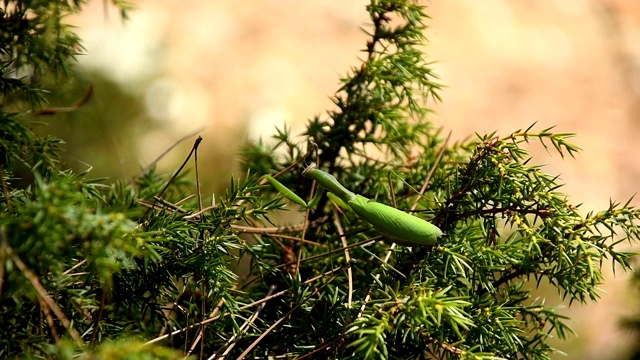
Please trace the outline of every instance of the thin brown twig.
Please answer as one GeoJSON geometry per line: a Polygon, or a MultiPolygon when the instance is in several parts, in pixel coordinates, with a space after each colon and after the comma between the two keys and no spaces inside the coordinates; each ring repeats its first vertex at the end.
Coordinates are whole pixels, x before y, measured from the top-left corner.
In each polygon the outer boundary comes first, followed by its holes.
{"type": "Polygon", "coordinates": [[[203,207],[202,206],[202,202],[201,189],[199,175],[198,158],[198,154],[197,147],[195,147],[194,156],[194,162],[196,181],[196,186],[198,205],[198,210],[201,211],[203,207]]]}
{"type": "MultiPolygon", "coordinates": [[[[261,304],[247,320],[242,325],[239,329],[238,333],[234,335],[215,353],[207,360],[215,360],[224,348],[221,358],[222,359],[230,353],[237,343],[238,339],[246,332],[246,330],[257,318],[266,305],[266,302],[261,304]]],[[[276,285],[271,285],[268,290],[266,296],[272,295],[276,288],[276,285]]]]}
{"type": "Polygon", "coordinates": [[[245,350],[236,360],[243,360],[264,337],[274,329],[294,312],[310,299],[318,293],[332,281],[338,276],[334,276],[315,290],[301,301],[288,312],[275,322],[260,335],[252,344],[248,346],[245,350]]]}
{"type": "MultiPolygon", "coordinates": [[[[424,182],[419,192],[421,198],[424,194],[433,176],[441,161],[442,161],[443,155],[447,148],[447,146],[452,134],[452,131],[450,131],[446,139],[438,153],[435,160],[433,165],[424,182]]],[[[419,200],[419,196],[414,203],[411,208],[412,211],[416,209],[419,200]]]]}
{"type": "Polygon", "coordinates": [[[268,328],[251,344],[245,350],[236,360],[241,360],[245,358],[261,340],[277,326],[281,323],[287,318],[303,304],[313,296],[317,294],[318,290],[316,290],[306,298],[299,304],[295,306],[283,316],[275,322],[268,328]]]}
{"type": "MultiPolygon", "coordinates": [[[[203,139],[200,135],[196,140],[189,154],[185,160],[179,168],[170,179],[165,186],[160,192],[157,196],[161,197],[168,188],[170,186],[186,165],[191,157],[197,149],[203,139]]],[[[147,208],[146,212],[143,215],[140,220],[141,223],[144,220],[151,210],[151,208],[147,208]]]]}
{"type": "MultiPolygon", "coordinates": [[[[185,358],[190,356],[193,351],[202,338],[204,329],[204,327],[201,328],[201,329],[188,352],[185,354],[185,358]]],[[[222,299],[220,299],[218,303],[212,312],[210,313],[209,317],[211,317],[215,316],[221,308],[225,301],[223,297],[222,299]]],[[[235,286],[233,286],[232,289],[235,289],[235,286]]],[[[203,356],[199,357],[203,359],[203,356]]]]}
{"type": "MultiPolygon", "coordinates": [[[[261,234],[284,238],[291,240],[305,243],[321,247],[326,247],[326,245],[296,237],[278,234],[284,232],[295,232],[304,229],[304,223],[302,224],[289,226],[275,227],[251,227],[232,224],[228,225],[234,230],[246,233],[257,234],[261,234]]],[[[142,199],[134,199],[135,202],[146,207],[157,210],[174,211],[174,212],[187,213],[188,211],[179,207],[172,203],[156,196],[154,198],[157,203],[152,203],[142,199]]],[[[216,207],[218,205],[213,205],[188,215],[182,217],[186,220],[200,219],[202,214],[203,213],[216,207]]],[[[309,223],[308,227],[313,227],[317,226],[326,220],[326,218],[322,218],[309,223]]]]}
{"type": "Polygon", "coordinates": [[[179,207],[179,205],[191,199],[196,196],[195,194],[191,194],[173,204],[174,205],[177,207],[179,207]]]}
{"type": "Polygon", "coordinates": [[[136,180],[151,169],[155,165],[165,156],[178,145],[183,142],[203,131],[206,127],[201,127],[184,136],[178,140],[172,145],[168,148],[153,161],[134,176],[126,185],[131,185],[136,180]]]}
{"type": "MultiPolygon", "coordinates": [[[[217,320],[222,317],[227,315],[226,313],[221,315],[215,316],[208,319],[200,322],[172,332],[155,338],[145,343],[145,345],[149,345],[189,330],[195,328],[199,327],[217,320]]],[[[244,310],[263,303],[272,299],[283,295],[292,290],[291,289],[287,289],[248,304],[243,306],[238,307],[237,310],[244,310]]],[[[340,271],[347,266],[351,266],[351,263],[347,263],[342,266],[328,271],[302,282],[305,285],[313,282],[318,280],[325,276],[331,275],[336,272],[340,271]]]]}
{"type": "Polygon", "coordinates": [[[166,206],[170,208],[176,212],[183,213],[187,213],[188,211],[173,203],[158,196],[153,197],[156,202],[166,206]]]}
{"type": "MultiPolygon", "coordinates": [[[[310,209],[306,209],[303,223],[303,227],[300,240],[305,240],[306,230],[307,232],[309,221],[310,209]]],[[[301,242],[301,244],[299,247],[297,256],[296,261],[295,269],[299,269],[301,264],[302,256],[304,248],[304,242],[301,242]]],[[[314,182],[311,189],[311,193],[312,195],[315,187],[315,182],[314,182]]]]}
{"type": "MultiPolygon", "coordinates": [[[[294,232],[301,231],[304,227],[304,223],[277,227],[256,227],[231,224],[230,227],[235,230],[247,233],[260,234],[294,232]]],[[[152,203],[142,199],[134,199],[135,202],[141,205],[157,210],[166,210],[182,213],[188,213],[188,211],[178,206],[178,204],[196,195],[192,195],[175,204],[168,201],[157,196],[153,196],[156,203],[152,203]],[[158,204],[166,206],[166,208],[158,205],[158,204]]],[[[212,205],[190,214],[183,216],[185,220],[199,219],[203,213],[217,207],[217,205],[212,205]]],[[[314,227],[323,223],[328,218],[324,217],[308,223],[308,227],[314,227]]],[[[296,241],[301,241],[320,246],[326,246],[310,241],[291,237],[296,241]]]]}
{"type": "MultiPolygon", "coordinates": [[[[321,247],[326,247],[326,245],[296,237],[278,234],[282,232],[295,232],[304,229],[304,223],[299,225],[276,227],[252,227],[230,224],[230,227],[235,230],[246,233],[270,235],[305,243],[321,247]]],[[[159,197],[155,196],[156,203],[152,203],[142,199],[134,199],[135,202],[146,207],[157,210],[174,211],[174,212],[187,213],[188,211],[179,207],[172,203],[159,197]],[[167,206],[165,207],[159,205],[161,205],[167,206]]],[[[186,220],[200,219],[202,214],[203,213],[216,207],[218,205],[213,205],[188,215],[182,217],[186,220]]],[[[308,227],[313,227],[317,226],[326,220],[326,218],[322,218],[308,223],[308,227]]]]}
{"type": "Polygon", "coordinates": [[[48,294],[46,290],[37,277],[26,265],[8,244],[5,227],[3,225],[0,229],[0,240],[2,243],[6,243],[6,252],[23,274],[29,281],[40,297],[53,312],[67,330],[78,346],[83,346],[84,342],[79,334],[72,326],[72,324],[55,302],[48,294]]]}
{"type": "Polygon", "coordinates": [[[94,88],[93,85],[89,85],[89,86],[83,97],[76,101],[68,107],[55,107],[38,110],[33,112],[36,115],[53,115],[59,113],[64,113],[73,112],[77,110],[89,101],[93,93],[94,88]]]}
{"type": "MultiPolygon", "coordinates": [[[[194,152],[194,163],[196,179],[196,186],[198,206],[198,211],[202,211],[202,200],[200,182],[199,176],[198,157],[197,146],[194,152]]],[[[205,315],[206,307],[206,293],[207,295],[206,283],[203,281],[201,284],[201,292],[202,296],[201,301],[201,314],[205,315]]],[[[193,343],[194,348],[201,339],[203,344],[205,340],[206,326],[202,326],[200,330],[197,340],[193,343]]],[[[200,347],[200,359],[204,359],[204,345],[200,347]]],[[[204,223],[205,219],[202,217],[199,219],[204,223]]],[[[209,232],[204,230],[203,232],[209,232]]]]}
{"type": "Polygon", "coordinates": [[[182,312],[188,318],[189,313],[187,309],[180,305],[179,303],[183,296],[185,295],[186,289],[182,289],[184,290],[170,303],[163,309],[163,313],[165,316],[165,323],[158,336],[164,335],[169,325],[167,320],[175,320],[171,314],[178,313],[178,310],[182,312]]]}
{"type": "Polygon", "coordinates": [[[537,217],[544,218],[549,216],[553,213],[553,209],[523,209],[517,208],[517,205],[512,207],[500,207],[485,209],[478,209],[456,214],[450,218],[452,222],[457,221],[468,218],[468,217],[484,215],[507,214],[537,215],[537,217]]]}
{"type": "MultiPolygon", "coordinates": [[[[306,209],[303,224],[303,228],[301,234],[301,240],[305,240],[306,230],[307,232],[309,221],[310,209],[306,209]]],[[[316,143],[310,140],[309,144],[308,155],[313,150],[316,154],[316,162],[319,158],[318,152],[318,148],[316,143]]],[[[301,245],[298,250],[296,269],[300,269],[301,260],[304,247],[305,246],[301,245]]],[[[311,189],[310,198],[311,200],[314,195],[314,191],[319,191],[319,189],[316,189],[317,181],[313,181],[311,189]]]]}
{"type": "Polygon", "coordinates": [[[201,218],[201,215],[206,212],[213,209],[217,208],[218,205],[217,204],[213,204],[204,208],[200,208],[198,211],[188,215],[185,215],[183,218],[186,220],[188,220],[196,218],[201,218]]]}
{"type": "Polygon", "coordinates": [[[60,341],[60,337],[56,329],[54,320],[51,314],[50,308],[48,307],[45,301],[41,299],[39,300],[40,304],[40,307],[44,313],[50,330],[53,337],[57,345],[60,341]]]}
{"type": "Polygon", "coordinates": [[[328,246],[323,244],[293,236],[281,234],[272,234],[266,233],[262,236],[269,238],[280,238],[293,241],[311,245],[324,248],[327,248],[328,246]]]}
{"type": "MultiPolygon", "coordinates": [[[[382,273],[378,273],[373,277],[375,278],[372,284],[369,288],[367,294],[364,299],[358,313],[357,318],[361,317],[368,303],[371,298],[373,292],[374,286],[378,281],[382,273]]],[[[392,243],[383,260],[383,264],[387,264],[394,250],[397,245],[396,243],[392,243]]]]}
{"type": "Polygon", "coordinates": [[[94,344],[99,332],[100,326],[100,321],[104,310],[106,299],[106,291],[103,289],[101,289],[101,299],[99,308],[97,316],[95,318],[93,328],[93,333],[91,337],[90,344],[92,345],[94,344]]]}
{"type": "MultiPolygon", "coordinates": [[[[342,226],[338,212],[338,206],[332,202],[333,206],[333,210],[334,220],[335,225],[338,230],[342,244],[344,249],[345,259],[347,262],[351,260],[349,249],[347,247],[348,245],[346,237],[344,235],[344,230],[342,226]]],[[[353,278],[352,269],[350,266],[347,270],[348,280],[348,297],[346,319],[346,324],[350,324],[350,309],[352,308],[353,288],[353,278]]]]}
{"type": "MultiPolygon", "coordinates": [[[[275,234],[301,231],[304,227],[304,223],[300,223],[302,224],[280,226],[278,227],[251,227],[233,224],[231,225],[232,229],[246,233],[259,234],[275,234]]],[[[328,217],[323,217],[308,223],[308,227],[310,228],[318,226],[326,221],[328,217]]]]}
{"type": "Polygon", "coordinates": [[[341,335],[340,335],[329,341],[328,341],[322,345],[318,348],[302,356],[298,357],[296,357],[296,360],[302,360],[304,359],[312,356],[319,352],[324,350],[328,348],[333,344],[345,338],[345,334],[341,335]]]}
{"type": "Polygon", "coordinates": [[[73,271],[79,267],[87,263],[87,260],[85,259],[77,263],[73,266],[64,272],[63,271],[63,275],[68,275],[73,271]]]}
{"type": "MultiPolygon", "coordinates": [[[[359,246],[363,246],[370,243],[378,241],[384,238],[381,236],[377,236],[372,238],[355,243],[347,246],[334,249],[324,253],[312,256],[302,259],[301,263],[317,259],[323,257],[328,256],[334,253],[339,252],[359,246]]],[[[242,289],[261,277],[255,276],[245,282],[239,289],[242,289]]],[[[272,267],[275,269],[286,267],[297,263],[295,262],[289,262],[272,267]]]]}

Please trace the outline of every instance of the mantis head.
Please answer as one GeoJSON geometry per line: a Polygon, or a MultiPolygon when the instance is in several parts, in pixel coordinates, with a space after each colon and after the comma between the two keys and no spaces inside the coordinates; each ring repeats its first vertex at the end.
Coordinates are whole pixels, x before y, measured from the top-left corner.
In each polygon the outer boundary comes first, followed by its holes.
{"type": "Polygon", "coordinates": [[[302,175],[307,178],[313,178],[311,172],[318,167],[316,165],[315,163],[311,163],[303,170],[302,175]]]}

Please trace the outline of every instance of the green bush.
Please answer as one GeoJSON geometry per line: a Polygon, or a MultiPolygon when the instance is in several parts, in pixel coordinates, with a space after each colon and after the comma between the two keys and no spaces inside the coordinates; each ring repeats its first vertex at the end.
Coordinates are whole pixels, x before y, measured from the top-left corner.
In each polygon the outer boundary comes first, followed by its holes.
{"type": "Polygon", "coordinates": [[[247,144],[243,151],[246,176],[232,180],[227,193],[204,205],[195,180],[178,171],[174,177],[158,174],[152,169],[133,179],[108,184],[69,172],[60,161],[61,140],[37,136],[33,130],[45,112],[39,77],[68,74],[73,55],[81,49],[77,37],[60,20],[83,3],[7,1],[2,24],[2,103],[0,127],[1,204],[0,223],[0,355],[4,357],[115,359],[142,359],[195,357],[326,358],[548,359],[555,350],[548,344],[551,335],[563,339],[572,331],[558,310],[531,296],[534,289],[547,282],[570,302],[597,300],[602,266],[610,261],[627,271],[632,253],[619,250],[624,241],[636,242],[638,211],[627,203],[584,215],[563,194],[556,178],[532,163],[524,144],[537,140],[562,155],[574,155],[579,149],[567,141],[572,135],[530,128],[505,135],[489,134],[452,144],[442,134],[444,127],[430,121],[427,101],[438,98],[439,86],[423,51],[426,10],[412,1],[372,1],[367,8],[371,18],[364,60],[344,77],[334,100],[336,110],[310,120],[303,138],[292,137],[286,129],[277,131],[275,145],[247,144]],[[310,195],[314,182],[301,177],[304,155],[353,191],[431,220],[446,233],[434,247],[412,248],[392,245],[353,213],[340,214],[326,198],[306,214],[302,226],[277,227],[274,220],[285,204],[261,176],[285,170],[278,179],[297,194],[310,195]],[[306,140],[315,141],[318,150],[310,152],[306,140]]]}

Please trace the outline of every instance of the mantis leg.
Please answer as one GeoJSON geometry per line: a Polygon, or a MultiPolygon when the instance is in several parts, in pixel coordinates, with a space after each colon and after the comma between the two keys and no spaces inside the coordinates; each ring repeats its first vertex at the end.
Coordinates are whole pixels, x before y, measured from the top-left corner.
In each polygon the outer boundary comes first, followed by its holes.
{"type": "Polygon", "coordinates": [[[274,178],[267,175],[265,177],[269,183],[277,189],[284,197],[297,204],[304,208],[309,209],[313,207],[317,204],[324,192],[324,188],[320,187],[314,196],[312,200],[308,203],[306,202],[296,194],[288,188],[274,178]]]}
{"type": "Polygon", "coordinates": [[[343,209],[348,211],[352,211],[352,209],[347,203],[337,196],[330,192],[329,193],[328,191],[327,196],[339,206],[343,209]]]}

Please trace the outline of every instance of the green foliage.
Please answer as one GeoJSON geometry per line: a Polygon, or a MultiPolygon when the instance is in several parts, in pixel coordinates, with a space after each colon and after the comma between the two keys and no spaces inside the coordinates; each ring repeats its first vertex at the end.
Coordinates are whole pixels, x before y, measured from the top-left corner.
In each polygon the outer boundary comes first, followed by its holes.
{"type": "Polygon", "coordinates": [[[2,37],[0,44],[0,90],[3,100],[25,100],[30,104],[38,104],[44,100],[39,80],[43,75],[52,74],[70,75],[69,61],[82,50],[78,38],[70,27],[63,22],[64,17],[79,11],[81,6],[86,1],[33,1],[29,2],[7,0],[0,12],[2,19],[0,26],[0,33],[2,37]]]}
{"type": "Polygon", "coordinates": [[[147,345],[139,341],[107,341],[101,346],[93,351],[87,351],[80,356],[73,355],[75,351],[73,343],[63,342],[58,346],[48,346],[44,352],[47,357],[65,360],[79,359],[84,360],[110,360],[114,359],[129,360],[159,360],[184,359],[179,351],[159,346],[147,345]]]}
{"type": "Polygon", "coordinates": [[[534,139],[563,156],[578,152],[569,135],[530,128],[502,136],[491,134],[452,144],[441,136],[441,128],[430,121],[427,101],[438,98],[439,86],[422,51],[425,9],[412,1],[372,1],[367,8],[372,22],[363,62],[342,79],[342,86],[334,98],[337,109],[310,121],[304,135],[318,144],[316,163],[351,190],[433,221],[445,234],[434,247],[400,248],[377,237],[377,232],[353,214],[340,215],[325,198],[307,214],[304,226],[273,227],[285,204],[261,176],[286,169],[277,179],[298,194],[311,195],[313,181],[301,178],[302,163],[292,164],[307,154],[306,141],[293,138],[286,129],[277,131],[275,145],[248,144],[243,152],[247,175],[231,181],[228,192],[206,204],[192,178],[179,171],[173,176],[158,174],[152,169],[131,180],[109,184],[67,171],[60,163],[60,140],[33,133],[34,118],[23,107],[38,105],[36,72],[65,72],[80,44],[60,21],[63,15],[79,9],[79,2],[42,1],[29,3],[9,1],[5,11],[16,24],[30,16],[41,25],[17,36],[3,50],[3,107],[0,112],[0,280],[0,356],[8,358],[121,359],[240,357],[303,357],[353,359],[483,359],[520,358],[547,359],[555,350],[548,344],[551,335],[563,339],[572,332],[557,305],[533,297],[532,290],[547,283],[570,303],[598,300],[598,287],[604,280],[600,269],[606,264],[628,271],[631,253],[621,250],[622,242],[636,242],[639,211],[628,203],[585,214],[567,200],[555,178],[531,161],[525,145],[534,139]],[[21,71],[32,72],[30,77],[15,77],[21,71]]]}
{"type": "MultiPolygon", "coordinates": [[[[548,358],[553,351],[548,339],[553,335],[563,339],[572,332],[558,307],[533,298],[532,289],[548,283],[570,303],[599,299],[598,286],[604,281],[601,271],[606,259],[621,270],[629,270],[629,258],[633,253],[622,250],[621,242],[638,240],[637,222],[640,212],[628,204],[613,203],[606,210],[584,214],[561,191],[557,179],[532,162],[524,145],[533,139],[562,155],[574,155],[579,149],[568,141],[573,135],[553,132],[551,128],[537,132],[530,128],[501,137],[495,134],[478,135],[476,139],[448,145],[428,117],[425,100],[437,97],[438,86],[418,46],[422,40],[424,10],[410,2],[372,2],[369,9],[374,26],[365,61],[346,78],[334,101],[339,110],[311,121],[305,134],[319,145],[318,168],[327,169],[344,185],[370,198],[389,203],[394,196],[398,209],[412,209],[416,201],[422,215],[446,232],[438,245],[426,250],[394,249],[388,265],[382,263],[390,249],[385,242],[351,249],[349,256],[358,260],[352,271],[353,289],[348,289],[348,274],[341,274],[328,285],[326,292],[343,294],[331,303],[333,328],[345,330],[322,335],[323,343],[296,344],[288,348],[289,354],[304,355],[303,349],[323,349],[322,356],[334,358],[548,358]],[[424,184],[429,186],[421,197],[416,191],[424,184]],[[350,310],[348,292],[353,296],[350,310]]],[[[322,224],[307,231],[304,238],[334,249],[343,247],[339,233],[348,233],[348,244],[373,237],[377,233],[348,213],[345,220],[321,221],[334,216],[326,201],[311,212],[308,220],[322,224]],[[333,224],[342,221],[342,228],[333,224]]],[[[279,131],[272,154],[286,154],[269,160],[253,156],[259,151],[251,147],[244,151],[248,169],[260,169],[263,163],[273,163],[279,171],[305,154],[304,144],[297,144],[286,131],[279,131]]],[[[326,271],[347,260],[344,251],[329,253],[321,247],[291,244],[301,259],[326,255],[298,269],[303,279],[326,271]]],[[[278,179],[296,194],[310,194],[311,182],[300,179],[301,165],[278,179]]],[[[290,333],[303,333],[306,327],[290,324],[290,333]]],[[[329,301],[320,293],[315,301],[329,301]]]]}

